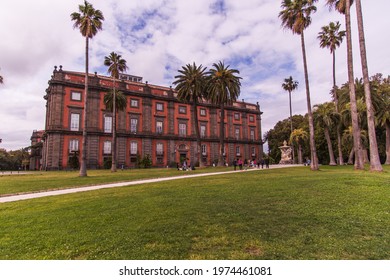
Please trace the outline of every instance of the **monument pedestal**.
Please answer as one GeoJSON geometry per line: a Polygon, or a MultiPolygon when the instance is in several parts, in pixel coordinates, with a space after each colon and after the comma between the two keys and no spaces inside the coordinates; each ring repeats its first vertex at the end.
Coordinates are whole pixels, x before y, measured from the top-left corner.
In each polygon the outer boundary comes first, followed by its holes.
{"type": "Polygon", "coordinates": [[[281,159],[279,163],[280,164],[291,164],[293,163],[292,158],[292,147],[287,145],[287,141],[284,141],[283,144],[284,145],[279,147],[279,148],[281,151],[281,159]]]}

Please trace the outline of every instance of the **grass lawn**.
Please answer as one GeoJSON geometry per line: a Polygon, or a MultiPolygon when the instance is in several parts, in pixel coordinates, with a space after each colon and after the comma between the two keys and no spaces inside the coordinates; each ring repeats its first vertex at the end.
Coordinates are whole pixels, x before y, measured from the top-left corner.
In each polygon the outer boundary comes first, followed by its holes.
{"type": "Polygon", "coordinates": [[[0,175],[0,197],[11,194],[22,193],[28,193],[42,191],[79,187],[117,182],[132,181],[143,179],[159,178],[192,174],[225,171],[232,170],[232,166],[231,168],[201,168],[191,172],[179,171],[174,168],[131,169],[127,169],[123,171],[119,170],[115,173],[113,173],[109,170],[88,170],[88,177],[78,177],[79,171],[39,172],[33,172],[23,175],[0,175]]]}
{"type": "MultiPolygon", "coordinates": [[[[390,259],[390,168],[386,166],[384,173],[373,173],[366,171],[353,171],[353,166],[341,167],[322,167],[320,172],[311,172],[307,167],[267,170],[256,172],[246,172],[171,181],[81,193],[0,204],[0,259],[390,259]]],[[[37,175],[28,175],[21,177],[15,176],[15,184],[37,175]]],[[[117,176],[122,181],[122,173],[118,171],[117,176]]]]}

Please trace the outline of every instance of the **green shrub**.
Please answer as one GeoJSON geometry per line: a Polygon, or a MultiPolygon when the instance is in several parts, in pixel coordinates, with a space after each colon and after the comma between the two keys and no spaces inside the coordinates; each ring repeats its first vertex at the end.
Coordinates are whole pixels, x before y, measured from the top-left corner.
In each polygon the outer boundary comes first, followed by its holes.
{"type": "Polygon", "coordinates": [[[103,168],[106,169],[110,169],[112,165],[112,160],[110,156],[109,158],[105,158],[103,164],[103,168]]]}
{"type": "Polygon", "coordinates": [[[73,152],[72,156],[69,158],[68,163],[69,168],[74,169],[78,169],[80,167],[79,162],[78,154],[77,152],[73,152]]]}

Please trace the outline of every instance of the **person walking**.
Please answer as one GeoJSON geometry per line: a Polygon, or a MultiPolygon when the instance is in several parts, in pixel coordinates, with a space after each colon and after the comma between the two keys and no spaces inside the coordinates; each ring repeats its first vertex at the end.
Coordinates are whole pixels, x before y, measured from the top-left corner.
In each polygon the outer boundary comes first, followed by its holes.
{"type": "Polygon", "coordinates": [[[248,166],[248,162],[246,158],[244,161],[244,170],[247,170],[248,166]]]}
{"type": "Polygon", "coordinates": [[[233,161],[234,171],[236,171],[237,166],[237,162],[236,157],[233,161]]]}
{"type": "Polygon", "coordinates": [[[265,163],[267,170],[269,167],[269,158],[267,158],[269,157],[265,158],[265,163]]]}
{"type": "Polygon", "coordinates": [[[238,161],[239,169],[242,170],[242,168],[243,164],[241,159],[238,159],[238,161]]]}

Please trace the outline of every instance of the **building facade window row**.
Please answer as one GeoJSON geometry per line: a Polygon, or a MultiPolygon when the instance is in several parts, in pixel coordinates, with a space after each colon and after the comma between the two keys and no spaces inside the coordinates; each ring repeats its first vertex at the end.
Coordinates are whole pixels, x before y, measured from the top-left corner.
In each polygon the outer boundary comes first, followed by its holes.
{"type": "MultiPolygon", "coordinates": [[[[118,164],[130,167],[135,165],[138,157],[150,156],[153,165],[160,166],[173,165],[185,158],[195,164],[200,152],[202,161],[207,165],[212,165],[219,156],[219,128],[221,117],[219,108],[206,102],[198,107],[199,130],[202,143],[199,152],[196,143],[196,135],[193,120],[193,109],[191,104],[181,103],[176,97],[176,93],[170,88],[126,81],[119,84],[119,89],[123,91],[128,101],[126,109],[118,113],[117,120],[117,152],[118,164]]],[[[55,70],[44,98],[47,100],[46,123],[42,162],[45,169],[66,169],[70,153],[80,153],[83,127],[83,73],[55,70]]],[[[258,104],[238,102],[233,106],[227,107],[224,115],[225,129],[225,137],[224,156],[227,163],[231,163],[235,157],[240,157],[250,159],[260,158],[263,152],[261,137],[261,112],[258,104]]],[[[87,118],[87,167],[92,168],[100,168],[104,165],[104,161],[109,159],[112,151],[112,144],[111,140],[113,117],[112,113],[106,110],[103,100],[104,96],[110,89],[111,82],[109,77],[91,75],[90,79],[91,85],[89,92],[89,108],[87,118]]]]}

